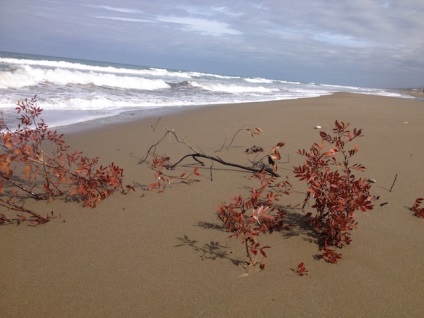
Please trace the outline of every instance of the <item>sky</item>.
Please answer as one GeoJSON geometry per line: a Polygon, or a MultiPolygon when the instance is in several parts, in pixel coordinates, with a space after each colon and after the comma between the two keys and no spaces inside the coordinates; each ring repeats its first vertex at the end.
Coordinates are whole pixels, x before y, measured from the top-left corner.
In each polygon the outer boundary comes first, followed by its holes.
{"type": "Polygon", "coordinates": [[[424,0],[295,0],[224,0],[220,1],[192,0],[0,0],[0,51],[56,56],[221,74],[297,81],[380,88],[401,88],[424,87],[424,0]]]}

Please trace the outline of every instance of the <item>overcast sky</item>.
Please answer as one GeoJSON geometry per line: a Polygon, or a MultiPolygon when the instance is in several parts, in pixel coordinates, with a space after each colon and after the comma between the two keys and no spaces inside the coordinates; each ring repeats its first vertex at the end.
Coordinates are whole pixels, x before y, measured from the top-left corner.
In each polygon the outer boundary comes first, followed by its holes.
{"type": "Polygon", "coordinates": [[[295,81],[389,88],[424,87],[424,0],[418,0],[259,0],[224,0],[220,1],[194,0],[0,0],[0,51],[27,53],[87,59],[233,75],[262,77],[295,81]]]}

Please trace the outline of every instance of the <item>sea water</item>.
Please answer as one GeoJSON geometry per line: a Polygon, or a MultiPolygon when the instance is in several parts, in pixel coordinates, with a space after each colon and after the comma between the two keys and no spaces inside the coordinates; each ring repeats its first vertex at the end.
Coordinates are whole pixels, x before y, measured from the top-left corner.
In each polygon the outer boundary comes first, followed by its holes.
{"type": "Polygon", "coordinates": [[[103,62],[2,52],[0,52],[0,112],[6,122],[13,122],[16,118],[15,108],[17,101],[37,95],[38,104],[43,110],[42,117],[50,127],[54,127],[89,121],[95,119],[113,117],[126,112],[147,113],[153,109],[180,109],[184,107],[207,105],[306,98],[327,95],[337,92],[345,92],[400,97],[408,97],[392,91],[379,89],[312,83],[304,83],[292,81],[215,74],[103,62]]]}

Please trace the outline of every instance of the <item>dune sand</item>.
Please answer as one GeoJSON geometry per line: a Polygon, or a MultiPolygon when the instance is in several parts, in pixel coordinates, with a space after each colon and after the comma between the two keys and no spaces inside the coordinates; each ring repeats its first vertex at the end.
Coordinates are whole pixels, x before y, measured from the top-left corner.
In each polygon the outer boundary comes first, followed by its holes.
{"type": "MultiPolygon", "coordinates": [[[[136,186],[136,191],[127,195],[115,194],[94,209],[83,208],[76,203],[52,202],[28,202],[26,206],[44,212],[54,211],[60,217],[38,227],[8,225],[1,227],[0,298],[1,317],[422,317],[424,310],[424,221],[413,216],[407,208],[416,198],[424,196],[424,101],[418,100],[339,93],[317,98],[196,108],[164,116],[153,132],[157,117],[100,126],[78,132],[67,132],[65,138],[75,149],[82,150],[91,156],[99,156],[102,163],[114,162],[125,169],[126,183],[136,186]],[[319,131],[313,127],[319,125],[328,132],[335,120],[349,122],[351,127],[362,128],[364,136],[358,140],[359,150],[355,160],[367,167],[364,177],[376,179],[371,192],[381,197],[371,212],[357,214],[359,225],[352,235],[352,243],[342,250],[343,258],[337,265],[313,258],[320,251],[302,223],[304,213],[296,209],[289,210],[288,219],[297,225],[289,232],[268,234],[260,237],[261,242],[270,245],[265,271],[251,270],[248,277],[239,262],[246,259],[240,240],[228,239],[229,234],[221,230],[214,211],[221,201],[228,201],[236,194],[247,194],[249,187],[256,186],[247,173],[214,163],[213,182],[206,178],[190,184],[175,183],[163,193],[147,192],[142,189],[153,182],[153,172],[137,163],[151,145],[162,137],[165,124],[192,145],[200,147],[204,152],[235,163],[248,164],[249,157],[243,151],[254,144],[269,150],[276,142],[284,141],[283,161],[296,165],[303,161],[296,151],[319,141],[319,131]],[[264,133],[253,138],[245,133],[238,134],[232,148],[216,153],[226,139],[230,140],[243,125],[260,126],[264,133]],[[310,274],[300,278],[292,271],[303,260],[310,274]],[[390,192],[396,174],[398,179],[390,192]]],[[[298,192],[284,199],[282,203],[302,203],[306,187],[295,180],[288,163],[280,165],[279,173],[290,177],[298,192]]],[[[169,155],[175,160],[191,151],[180,144],[165,141],[157,151],[169,155]]],[[[187,160],[183,169],[193,170],[192,161],[187,160]]],[[[210,177],[209,165],[199,171],[210,177]]]]}

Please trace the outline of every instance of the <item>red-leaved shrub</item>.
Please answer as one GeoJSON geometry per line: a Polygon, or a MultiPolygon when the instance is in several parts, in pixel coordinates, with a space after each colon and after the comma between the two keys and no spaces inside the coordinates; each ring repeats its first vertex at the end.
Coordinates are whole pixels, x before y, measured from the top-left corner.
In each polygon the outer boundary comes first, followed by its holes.
{"type": "Polygon", "coordinates": [[[276,206],[275,204],[279,199],[282,193],[288,194],[291,189],[291,184],[287,181],[276,183],[274,177],[263,172],[261,173],[256,173],[252,176],[256,178],[260,181],[260,188],[251,188],[251,193],[249,197],[245,198],[241,195],[236,195],[230,203],[222,202],[217,209],[217,215],[227,232],[231,232],[230,237],[241,238],[245,248],[247,256],[249,260],[248,268],[255,267],[258,263],[261,269],[265,269],[265,264],[257,258],[262,255],[263,259],[267,257],[265,250],[271,246],[262,246],[258,239],[258,235],[274,230],[280,230],[283,226],[283,218],[286,213],[283,209],[276,206]]]}
{"type": "MultiPolygon", "coordinates": [[[[39,214],[24,207],[25,198],[31,197],[37,200],[48,200],[60,197],[81,201],[85,207],[94,207],[102,200],[108,197],[116,190],[126,191],[123,182],[123,170],[112,162],[107,166],[98,165],[99,158],[89,158],[79,151],[70,151],[70,147],[55,130],[50,130],[44,120],[40,118],[42,110],[38,105],[36,97],[29,100],[19,101],[16,109],[19,116],[19,125],[14,131],[0,118],[0,206],[4,212],[0,212],[0,224],[19,223],[25,220],[27,215],[33,224],[45,223],[49,220],[49,216],[44,217],[39,214]],[[15,216],[10,216],[6,211],[14,211],[19,213],[15,216]]],[[[129,189],[134,189],[130,186],[125,187],[129,189]]]]}
{"type": "Polygon", "coordinates": [[[356,129],[348,130],[349,124],[336,121],[331,135],[320,131],[321,142],[313,144],[309,151],[299,150],[299,154],[305,157],[304,164],[294,168],[296,177],[306,182],[308,187],[307,201],[311,196],[314,200],[312,207],[317,211],[312,220],[312,225],[320,237],[320,246],[323,252],[322,257],[330,263],[336,263],[341,256],[335,249],[343,247],[351,242],[350,233],[357,225],[354,213],[359,210],[364,212],[373,208],[373,203],[374,198],[370,193],[371,184],[364,178],[358,178],[354,175],[354,171],[364,171],[365,167],[360,164],[352,164],[351,159],[358,151],[359,147],[355,145],[352,149],[347,149],[347,145],[357,138],[362,136],[362,131],[356,129]],[[326,142],[330,145],[329,149],[324,148],[326,142]]]}

